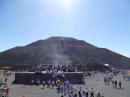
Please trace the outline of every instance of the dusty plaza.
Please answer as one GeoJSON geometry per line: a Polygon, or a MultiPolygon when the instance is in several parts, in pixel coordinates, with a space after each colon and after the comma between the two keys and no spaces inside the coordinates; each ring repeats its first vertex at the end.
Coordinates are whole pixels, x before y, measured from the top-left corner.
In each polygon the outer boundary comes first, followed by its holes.
{"type": "MultiPolygon", "coordinates": [[[[103,75],[99,73],[98,72],[97,77],[96,81],[93,77],[85,77],[85,84],[81,85],[73,85],[76,89],[80,89],[78,88],[82,87],[82,89],[89,88],[87,89],[94,88],[95,90],[95,97],[96,97],[96,92],[99,91],[100,91],[103,96],[106,97],[130,97],[130,81],[126,81],[121,77],[123,76],[117,76],[113,78],[116,80],[121,80],[122,82],[122,88],[120,89],[116,89],[111,86],[113,85],[105,85],[103,79],[103,75]]],[[[7,84],[8,82],[9,92],[9,96],[7,97],[61,97],[62,93],[57,93],[56,87],[55,86],[53,90],[50,86],[50,88],[47,88],[47,86],[45,86],[44,90],[42,85],[37,86],[35,85],[28,85],[12,84],[12,83],[14,80],[15,76],[15,72],[13,72],[11,76],[8,79],[7,84]]],[[[68,95],[64,96],[67,97],[68,97],[68,95]]]]}

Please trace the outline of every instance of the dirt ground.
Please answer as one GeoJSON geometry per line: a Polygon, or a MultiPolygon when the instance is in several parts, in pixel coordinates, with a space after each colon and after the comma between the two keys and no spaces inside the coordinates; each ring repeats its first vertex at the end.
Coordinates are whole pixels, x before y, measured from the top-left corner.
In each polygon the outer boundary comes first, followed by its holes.
{"type": "MultiPolygon", "coordinates": [[[[96,92],[97,90],[101,92],[104,97],[130,97],[130,81],[124,81],[122,77],[116,77],[113,79],[120,80],[121,80],[123,84],[123,89],[115,89],[110,85],[108,86],[104,85],[103,78],[104,77],[100,74],[98,74],[98,81],[94,80],[96,79],[90,78],[85,78],[85,80],[86,84],[84,85],[75,85],[75,86],[78,90],[80,86],[81,87],[84,89],[85,88],[91,89],[89,88],[94,88],[95,90],[96,92]]],[[[13,72],[13,75],[9,78],[8,82],[10,90],[9,95],[9,97],[20,97],[24,96],[25,97],[60,97],[61,94],[57,94],[56,88],[54,89],[48,88],[42,89],[42,86],[36,86],[22,85],[18,85],[12,84],[12,82],[14,79],[15,77],[13,72]]],[[[66,97],[68,97],[67,95],[66,97]]]]}

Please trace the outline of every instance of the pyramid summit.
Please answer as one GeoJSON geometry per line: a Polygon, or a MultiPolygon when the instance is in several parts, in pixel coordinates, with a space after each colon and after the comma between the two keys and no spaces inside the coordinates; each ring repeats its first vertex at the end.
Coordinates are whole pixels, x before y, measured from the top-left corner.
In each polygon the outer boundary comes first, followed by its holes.
{"type": "Polygon", "coordinates": [[[57,36],[53,37],[51,37],[46,40],[77,40],[77,39],[70,37],[57,36]]]}
{"type": "Polygon", "coordinates": [[[39,40],[25,46],[20,47],[16,47],[0,53],[0,65],[6,64],[7,65],[12,66],[15,64],[37,64],[71,64],[75,63],[76,64],[80,64],[81,68],[82,66],[86,66],[88,64],[108,64],[113,67],[118,68],[130,68],[130,58],[126,57],[115,52],[109,50],[105,48],[99,48],[82,40],[80,40],[70,37],[50,37],[50,38],[43,40],[39,40]]]}

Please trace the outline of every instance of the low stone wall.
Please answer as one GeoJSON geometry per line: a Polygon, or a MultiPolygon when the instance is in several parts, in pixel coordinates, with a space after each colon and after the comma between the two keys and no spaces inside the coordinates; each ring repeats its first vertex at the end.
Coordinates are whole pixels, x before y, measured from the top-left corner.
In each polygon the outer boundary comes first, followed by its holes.
{"type": "MultiPolygon", "coordinates": [[[[41,81],[50,79],[52,75],[48,73],[41,73],[27,72],[22,72],[20,73],[15,73],[15,79],[13,83],[14,84],[24,84],[28,85],[32,82],[30,81],[33,80],[39,79],[41,81]]],[[[81,72],[76,72],[78,73],[74,72],[68,72],[64,73],[66,77],[66,79],[70,81],[71,83],[76,84],[84,84],[84,82],[83,73],[81,72]]]]}

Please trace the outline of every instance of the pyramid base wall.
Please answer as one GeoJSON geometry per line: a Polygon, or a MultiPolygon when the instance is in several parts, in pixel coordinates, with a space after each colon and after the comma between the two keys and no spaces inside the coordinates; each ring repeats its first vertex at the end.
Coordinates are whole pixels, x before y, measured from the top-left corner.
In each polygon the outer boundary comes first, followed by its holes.
{"type": "MultiPolygon", "coordinates": [[[[51,74],[47,73],[40,73],[26,72],[23,72],[19,73],[15,73],[15,79],[13,83],[14,84],[21,84],[30,85],[31,84],[31,80],[37,81],[35,80],[39,79],[42,83],[43,80],[48,80],[52,78],[51,76],[53,76],[51,74]]],[[[84,80],[83,73],[81,72],[69,72],[67,73],[68,72],[64,73],[66,77],[66,80],[68,80],[73,84],[84,84],[84,80]]],[[[65,79],[60,79],[63,80],[65,79]]]]}

